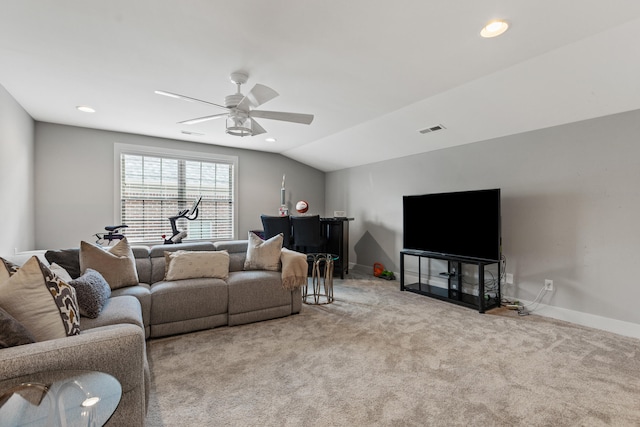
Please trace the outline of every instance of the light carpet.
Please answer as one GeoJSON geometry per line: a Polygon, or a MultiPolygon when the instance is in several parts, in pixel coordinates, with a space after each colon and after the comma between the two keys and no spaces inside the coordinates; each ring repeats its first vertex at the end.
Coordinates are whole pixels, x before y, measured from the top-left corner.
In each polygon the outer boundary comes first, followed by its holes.
{"type": "Polygon", "coordinates": [[[500,310],[495,314],[480,314],[476,311],[408,292],[400,292],[398,282],[375,280],[335,280],[335,303],[322,306],[303,306],[299,315],[241,326],[227,327],[148,341],[148,352],[152,373],[152,390],[147,420],[147,426],[470,426],[617,426],[640,425],[640,359],[638,340],[533,315],[522,318],[500,310]]]}

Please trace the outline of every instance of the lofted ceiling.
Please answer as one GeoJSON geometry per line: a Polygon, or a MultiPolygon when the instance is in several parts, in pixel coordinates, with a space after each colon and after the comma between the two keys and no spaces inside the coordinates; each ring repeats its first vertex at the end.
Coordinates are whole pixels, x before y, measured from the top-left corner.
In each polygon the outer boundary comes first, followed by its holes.
{"type": "Polygon", "coordinates": [[[637,45],[640,38],[640,2],[629,0],[488,0],[401,0],[375,3],[368,0],[243,0],[234,2],[214,0],[0,0],[0,83],[35,120],[279,153],[326,172],[640,108],[640,57],[637,45]],[[315,114],[313,124],[306,125],[259,119],[267,134],[243,138],[224,135],[224,119],[183,126],[176,122],[222,112],[215,107],[155,95],[154,90],[169,91],[220,104],[237,89],[229,80],[230,73],[239,70],[250,74],[243,94],[258,82],[274,89],[281,94],[260,109],[315,114]],[[501,37],[485,40],[478,35],[482,26],[493,18],[505,18],[512,27],[501,37]],[[93,115],[77,111],[77,105],[89,105],[97,110],[93,115]],[[445,130],[421,134],[418,130],[442,124],[445,130]]]}

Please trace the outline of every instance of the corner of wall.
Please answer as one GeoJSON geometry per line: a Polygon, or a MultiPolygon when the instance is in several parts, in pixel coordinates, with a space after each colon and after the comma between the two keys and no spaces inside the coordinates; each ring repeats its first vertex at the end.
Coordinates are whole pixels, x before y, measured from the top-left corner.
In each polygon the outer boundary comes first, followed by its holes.
{"type": "Polygon", "coordinates": [[[34,250],[35,238],[35,228],[34,165],[35,140],[34,131],[35,125],[33,120],[29,115],[2,85],[0,85],[0,207],[0,224],[3,224],[3,235],[0,241],[0,254],[10,255],[16,251],[34,250]]]}

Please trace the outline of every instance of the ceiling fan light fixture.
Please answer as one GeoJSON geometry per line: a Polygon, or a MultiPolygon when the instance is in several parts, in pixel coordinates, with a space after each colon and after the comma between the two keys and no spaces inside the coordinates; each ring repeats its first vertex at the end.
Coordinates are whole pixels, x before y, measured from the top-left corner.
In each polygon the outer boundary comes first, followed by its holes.
{"type": "Polygon", "coordinates": [[[229,116],[226,120],[226,133],[233,136],[238,136],[242,137],[247,136],[252,136],[253,134],[251,123],[251,118],[245,117],[229,116]]]}
{"type": "Polygon", "coordinates": [[[486,38],[490,38],[498,36],[506,32],[510,25],[504,20],[497,19],[489,22],[484,26],[480,33],[482,37],[486,38]]]}
{"type": "Polygon", "coordinates": [[[285,112],[257,110],[256,108],[279,95],[276,91],[264,85],[256,84],[246,96],[242,94],[240,86],[247,82],[248,76],[245,72],[236,72],[231,74],[231,81],[237,85],[237,93],[225,97],[225,105],[222,105],[191,97],[161,90],[155,90],[156,94],[217,107],[224,109],[226,112],[186,120],[178,122],[179,125],[191,125],[225,117],[225,133],[234,136],[255,136],[268,133],[254,118],[262,118],[311,125],[314,115],[285,112]]]}

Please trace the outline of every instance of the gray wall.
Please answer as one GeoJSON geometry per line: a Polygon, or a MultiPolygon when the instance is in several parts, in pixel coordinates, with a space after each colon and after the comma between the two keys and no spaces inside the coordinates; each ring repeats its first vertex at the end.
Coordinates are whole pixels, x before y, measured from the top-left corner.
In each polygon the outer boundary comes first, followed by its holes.
{"type": "Polygon", "coordinates": [[[389,270],[399,271],[399,252],[402,248],[402,195],[489,188],[502,188],[502,220],[503,252],[507,258],[507,272],[514,274],[514,285],[505,287],[506,294],[525,300],[533,301],[546,279],[553,279],[556,290],[544,297],[543,304],[618,320],[640,324],[640,290],[634,270],[640,263],[640,110],[566,125],[334,172],[327,174],[326,213],[344,209],[356,219],[351,225],[350,260],[371,270],[374,261],[381,261],[389,270]]]}
{"type": "MultiPolygon", "coordinates": [[[[35,248],[49,248],[78,247],[80,240],[93,241],[93,234],[103,230],[103,226],[114,224],[114,143],[121,143],[238,156],[238,238],[246,239],[248,230],[262,228],[259,217],[261,213],[276,214],[279,207],[282,175],[286,174],[287,199],[292,209],[298,199],[308,200],[311,213],[321,213],[325,203],[325,173],[279,155],[254,151],[135,135],[37,122],[35,135],[36,195],[35,236],[35,248]]],[[[167,219],[167,228],[170,233],[170,224],[167,219]]]]}
{"type": "Polygon", "coordinates": [[[0,84],[0,239],[0,255],[10,256],[16,251],[32,250],[34,244],[34,132],[34,121],[0,84]]]}

